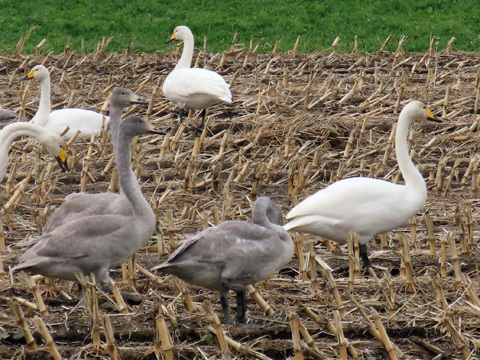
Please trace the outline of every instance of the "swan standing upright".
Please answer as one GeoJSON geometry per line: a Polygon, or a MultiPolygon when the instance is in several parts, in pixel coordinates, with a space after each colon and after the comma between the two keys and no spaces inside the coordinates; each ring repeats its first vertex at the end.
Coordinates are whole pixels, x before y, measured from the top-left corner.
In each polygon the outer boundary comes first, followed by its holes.
{"type": "Polygon", "coordinates": [[[179,107],[180,123],[183,119],[184,109],[202,109],[202,120],[200,128],[203,128],[206,114],[206,109],[223,101],[223,102],[232,103],[232,97],[229,86],[219,74],[211,70],[200,68],[190,68],[194,50],[194,37],[190,29],[186,26],[177,26],[167,42],[175,40],[184,40],[184,45],[181,57],[174,69],[169,74],[166,78],[163,85],[163,92],[165,97],[179,107]]]}
{"type": "Polygon", "coordinates": [[[108,269],[119,265],[130,257],[148,241],[153,233],[156,220],[154,212],[143,196],[138,182],[131,176],[130,143],[135,136],[154,131],[140,118],[132,117],[123,121],[120,127],[118,144],[113,144],[119,155],[116,159],[119,172],[119,179],[125,196],[128,200],[132,209],[132,216],[110,214],[86,216],[71,221],[39,237],[38,241],[19,258],[19,263],[12,270],[23,270],[33,274],[40,274],[47,277],[57,278],[75,281],[79,273],[86,275],[94,274],[96,280],[103,284],[108,276],[108,269]]]}
{"type": "Polygon", "coordinates": [[[418,101],[412,101],[405,106],[401,112],[399,117],[395,140],[396,155],[400,170],[405,180],[405,185],[395,184],[384,180],[360,177],[349,178],[338,181],[310,196],[291,209],[285,218],[293,220],[284,225],[284,229],[313,234],[326,238],[342,244],[346,243],[350,232],[357,233],[364,268],[372,266],[367,254],[367,243],[376,235],[390,231],[400,226],[423,207],[427,197],[427,188],[423,177],[413,163],[409,155],[407,143],[407,137],[410,125],[414,121],[427,119],[439,121],[425,105],[418,101]]]}
{"type": "MultiPolygon", "coordinates": [[[[60,226],[66,223],[84,216],[105,214],[132,215],[132,209],[128,200],[123,194],[120,185],[120,193],[74,193],[67,196],[63,204],[54,212],[45,225],[43,232],[47,233],[60,226]]],[[[123,108],[135,104],[147,104],[143,99],[127,89],[118,87],[114,89],[109,103],[111,135],[114,150],[114,154],[117,159],[119,155],[119,146],[115,146],[118,142],[122,114],[123,108]]],[[[130,174],[132,181],[136,181],[136,177],[130,168],[130,174]]]]}
{"type": "Polygon", "coordinates": [[[70,108],[51,111],[51,92],[50,75],[48,69],[42,65],[35,65],[23,80],[28,80],[35,79],[40,81],[41,93],[39,107],[35,115],[31,120],[31,122],[55,133],[60,134],[68,127],[69,129],[63,136],[64,140],[70,138],[80,129],[80,137],[90,139],[92,135],[99,135],[109,122],[109,117],[91,110],[76,108],[70,108]]]}
{"type": "Polygon", "coordinates": [[[255,202],[253,208],[252,223],[241,221],[225,221],[215,227],[209,228],[188,239],[163,263],[153,268],[167,274],[172,274],[189,283],[219,292],[222,309],[228,323],[233,324],[230,314],[226,295],[230,289],[237,293],[237,322],[245,323],[246,303],[246,286],[263,280],[290,261],[294,251],[294,245],[290,236],[282,227],[282,214],[274,202],[267,197],[259,197],[255,202]]]}
{"type": "Polygon", "coordinates": [[[8,151],[11,144],[15,139],[21,136],[30,136],[35,138],[57,161],[63,172],[64,171],[68,171],[67,159],[65,147],[65,143],[60,136],[33,124],[21,122],[17,122],[5,126],[0,132],[0,182],[4,179],[8,163],[8,151]]]}

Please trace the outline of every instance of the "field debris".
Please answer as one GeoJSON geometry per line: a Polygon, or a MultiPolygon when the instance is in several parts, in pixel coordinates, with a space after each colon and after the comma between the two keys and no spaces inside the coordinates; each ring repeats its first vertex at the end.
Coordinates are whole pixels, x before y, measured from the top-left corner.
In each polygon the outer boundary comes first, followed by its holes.
{"type": "Polygon", "coordinates": [[[478,247],[480,118],[478,114],[480,91],[478,54],[436,49],[434,43],[425,53],[406,53],[400,47],[394,52],[340,54],[332,44],[332,52],[303,54],[297,52],[260,54],[238,43],[223,53],[195,52],[196,65],[217,71],[230,83],[234,103],[211,106],[203,132],[194,129],[190,117],[179,126],[175,108],[161,93],[162,82],[177,61],[180,54],[110,54],[105,52],[106,41],[92,54],[78,55],[68,48],[60,55],[42,55],[40,43],[36,55],[0,56],[0,105],[18,113],[18,121],[28,121],[38,108],[39,85],[19,81],[34,64],[42,63],[50,69],[53,109],[69,106],[105,111],[108,97],[115,85],[129,88],[149,100],[149,107],[129,107],[124,115],[139,114],[168,135],[140,137],[132,146],[133,166],[145,196],[158,216],[157,234],[124,268],[110,272],[117,286],[145,298],[141,305],[119,304],[113,296],[89,287],[91,303],[86,309],[78,306],[76,285],[65,281],[52,282],[57,298],[47,297],[43,306],[30,287],[44,289],[43,281],[10,274],[9,270],[66,195],[78,191],[101,192],[118,190],[108,131],[88,141],[77,139],[68,144],[70,173],[62,173],[34,141],[20,140],[12,146],[6,180],[0,186],[0,352],[5,359],[44,359],[48,357],[70,359],[221,359],[469,359],[478,358],[480,318],[478,247]],[[246,327],[226,327],[215,293],[183,284],[171,276],[159,277],[147,270],[165,259],[186,236],[222,221],[251,219],[251,204],[258,195],[271,196],[284,213],[312,193],[339,179],[355,176],[369,176],[402,183],[393,151],[394,125],[405,102],[414,99],[424,101],[444,122],[440,124],[414,124],[409,140],[412,155],[428,184],[428,200],[423,210],[402,227],[369,243],[373,272],[355,271],[355,261],[348,248],[313,236],[295,234],[296,254],[290,265],[250,290],[246,327]]]}

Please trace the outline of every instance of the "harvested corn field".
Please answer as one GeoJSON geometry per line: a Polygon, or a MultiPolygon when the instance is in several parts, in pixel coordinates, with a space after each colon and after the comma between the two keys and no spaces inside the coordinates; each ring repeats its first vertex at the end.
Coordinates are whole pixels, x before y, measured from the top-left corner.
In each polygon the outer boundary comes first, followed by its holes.
{"type": "Polygon", "coordinates": [[[84,56],[67,52],[61,55],[0,57],[0,104],[18,112],[20,120],[29,120],[38,108],[39,85],[20,81],[34,64],[43,63],[51,70],[53,108],[80,107],[105,112],[107,97],[115,86],[127,87],[149,100],[149,105],[129,107],[126,112],[140,114],[168,135],[143,137],[133,144],[133,166],[145,196],[159,218],[155,237],[123,268],[110,272],[119,288],[137,292],[145,300],[139,305],[125,305],[87,284],[87,309],[78,307],[76,284],[55,279],[53,289],[58,297],[44,296],[44,306],[34,295],[34,289],[45,290],[45,280],[34,278],[33,291],[27,278],[9,272],[31,239],[41,233],[42,226],[67,195],[77,191],[99,192],[117,191],[108,132],[90,141],[76,140],[68,145],[70,172],[63,174],[34,141],[19,140],[12,147],[6,180],[0,185],[3,222],[0,289],[0,352],[3,359],[156,359],[216,359],[224,358],[253,359],[472,359],[478,357],[480,301],[476,289],[480,286],[478,232],[479,201],[478,152],[480,119],[477,114],[480,93],[478,55],[431,48],[424,53],[404,53],[400,46],[396,53],[354,54],[318,53],[258,54],[238,44],[222,54],[196,53],[196,65],[217,70],[231,85],[233,104],[212,106],[204,131],[195,128],[201,120],[195,115],[179,125],[175,107],[162,97],[161,84],[178,59],[178,53],[121,55],[98,52],[84,56]],[[413,158],[428,184],[428,199],[424,209],[405,226],[369,242],[369,254],[376,271],[362,273],[346,247],[308,235],[294,234],[296,253],[290,264],[262,283],[249,288],[246,326],[232,327],[224,325],[217,293],[186,285],[170,276],[160,277],[148,270],[166,259],[181,240],[203,228],[225,220],[251,220],[251,203],[259,195],[273,198],[284,214],[307,196],[337,180],[355,176],[367,176],[403,183],[394,154],[394,128],[401,108],[411,99],[423,100],[444,123],[415,123],[408,136],[413,158]]]}

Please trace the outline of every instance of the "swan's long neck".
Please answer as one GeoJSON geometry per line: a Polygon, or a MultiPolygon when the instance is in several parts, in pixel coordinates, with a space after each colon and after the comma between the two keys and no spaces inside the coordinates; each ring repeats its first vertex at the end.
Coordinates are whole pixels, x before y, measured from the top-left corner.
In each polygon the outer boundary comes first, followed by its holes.
{"type": "Polygon", "coordinates": [[[184,42],[182,54],[180,59],[175,67],[175,69],[184,68],[190,68],[193,56],[194,48],[194,37],[192,33],[188,33],[188,36],[186,33],[184,40],[183,39],[184,42]]]}
{"type": "Polygon", "coordinates": [[[417,193],[426,196],[427,190],[425,182],[421,174],[412,161],[408,150],[407,139],[410,122],[406,117],[406,115],[403,111],[400,115],[397,127],[395,142],[397,162],[398,162],[400,170],[405,180],[405,183],[407,187],[413,190],[417,193]]]}
{"type": "Polygon", "coordinates": [[[47,124],[49,119],[49,115],[51,111],[51,92],[50,77],[48,76],[42,80],[41,79],[40,85],[41,91],[40,98],[39,107],[35,115],[32,119],[31,122],[39,126],[43,127],[47,124]]]}
{"type": "Polygon", "coordinates": [[[4,179],[8,163],[8,153],[11,143],[17,138],[21,136],[31,136],[39,140],[39,138],[45,130],[42,128],[30,123],[21,122],[17,122],[6,126],[0,131],[0,181],[4,179]]]}
{"type": "Polygon", "coordinates": [[[140,187],[131,169],[131,160],[130,147],[132,139],[133,138],[121,132],[120,131],[118,145],[119,147],[116,152],[116,161],[118,169],[120,186],[124,194],[127,198],[132,208],[135,218],[138,218],[140,222],[145,222],[150,224],[155,222],[155,216],[152,209],[142,194],[140,187]]]}
{"type": "Polygon", "coordinates": [[[122,114],[122,112],[123,108],[116,106],[110,106],[109,111],[110,124],[111,136],[113,147],[115,157],[117,158],[119,149],[118,143],[119,141],[120,126],[122,119],[121,120],[122,114]]]}

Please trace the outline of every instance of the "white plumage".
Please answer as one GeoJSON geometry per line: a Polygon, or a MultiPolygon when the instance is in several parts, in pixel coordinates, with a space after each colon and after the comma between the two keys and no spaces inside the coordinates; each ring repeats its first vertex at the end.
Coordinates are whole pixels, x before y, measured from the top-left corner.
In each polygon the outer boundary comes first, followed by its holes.
{"type": "Polygon", "coordinates": [[[0,182],[4,179],[8,163],[8,153],[11,143],[17,138],[23,136],[30,136],[35,138],[47,151],[51,155],[56,158],[63,171],[68,170],[66,159],[65,143],[58,135],[33,124],[21,122],[15,122],[4,127],[0,132],[0,182]]]}
{"type": "Polygon", "coordinates": [[[379,179],[359,177],[340,180],[310,196],[296,206],[287,214],[286,219],[293,219],[285,225],[284,229],[308,233],[327,238],[342,244],[347,242],[349,231],[357,233],[360,246],[360,253],[365,267],[371,267],[367,254],[367,244],[375,235],[387,232],[403,224],[413,215],[423,207],[427,197],[427,189],[424,179],[410,158],[407,145],[407,137],[410,124],[414,121],[426,119],[438,120],[424,104],[418,101],[412,101],[404,107],[399,117],[395,143],[397,160],[406,185],[396,184],[379,179]]]}
{"type": "Polygon", "coordinates": [[[205,116],[205,109],[221,102],[232,103],[232,97],[229,86],[219,74],[211,70],[200,68],[190,68],[194,49],[194,38],[190,29],[186,26],[177,26],[172,35],[168,41],[179,40],[184,40],[184,45],[181,57],[174,70],[170,72],[163,84],[163,92],[165,97],[180,108],[180,121],[183,121],[183,109],[203,109],[201,127],[203,127],[205,116]]]}
{"type": "Polygon", "coordinates": [[[80,137],[88,139],[93,135],[99,135],[109,122],[109,117],[91,110],[76,108],[63,109],[51,111],[51,92],[50,75],[48,69],[42,65],[35,65],[24,80],[36,79],[40,81],[41,91],[39,107],[31,122],[55,133],[60,134],[69,126],[69,130],[63,135],[63,139],[68,139],[80,130],[80,137]]]}

